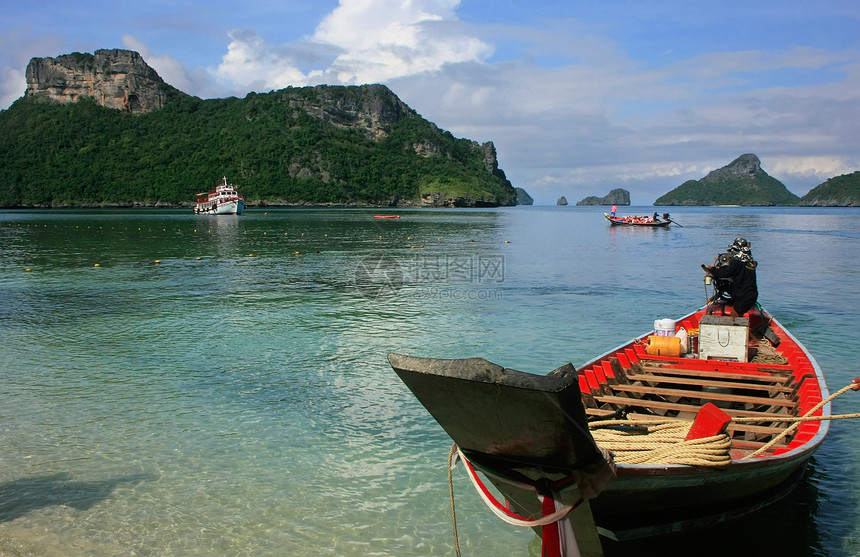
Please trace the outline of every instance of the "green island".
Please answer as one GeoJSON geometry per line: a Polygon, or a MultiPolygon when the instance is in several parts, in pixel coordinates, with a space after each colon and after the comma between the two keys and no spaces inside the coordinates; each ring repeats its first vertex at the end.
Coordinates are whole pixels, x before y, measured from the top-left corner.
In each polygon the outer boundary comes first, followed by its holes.
{"type": "Polygon", "coordinates": [[[115,50],[32,60],[27,72],[28,92],[0,114],[0,207],[77,207],[192,206],[196,194],[213,188],[226,175],[251,206],[332,205],[379,206],[493,206],[517,204],[517,193],[498,166],[494,145],[458,138],[421,117],[384,85],[301,87],[231,98],[201,100],[167,85],[132,51],[115,50]],[[72,82],[102,83],[105,76],[116,76],[108,95],[103,88],[95,92],[70,90],[72,82]],[[109,106],[119,98],[126,110],[109,106]],[[139,84],[131,91],[128,83],[139,84]]]}

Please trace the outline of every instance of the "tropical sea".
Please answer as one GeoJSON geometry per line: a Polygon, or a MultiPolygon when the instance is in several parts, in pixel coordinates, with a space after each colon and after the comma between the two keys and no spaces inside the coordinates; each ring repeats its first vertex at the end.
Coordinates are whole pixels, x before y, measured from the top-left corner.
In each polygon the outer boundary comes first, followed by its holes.
{"type": "MultiPolygon", "coordinates": [[[[450,440],[386,364],[389,351],[436,357],[481,356],[504,366],[542,374],[569,362],[578,365],[652,328],[655,319],[678,317],[704,304],[706,295],[700,263],[710,263],[737,235],[749,239],[758,265],[760,300],[818,359],[833,393],[859,375],[860,208],[669,208],[679,226],[656,230],[609,227],[599,207],[518,207],[483,210],[399,210],[400,219],[373,219],[376,209],[252,209],[240,216],[197,216],[181,210],[0,211],[0,554],[18,556],[309,555],[401,557],[455,555],[446,466],[450,440]]],[[[643,543],[607,546],[607,554],[713,554],[860,555],[860,420],[836,421],[798,489],[773,507],[722,527],[643,543]]],[[[454,474],[459,544],[465,557],[537,555],[540,543],[532,531],[502,524],[483,505],[459,467],[454,474]]],[[[860,393],[850,392],[833,402],[834,413],[860,412],[860,393]]],[[[630,207],[619,213],[651,214],[655,207],[630,207]]]]}

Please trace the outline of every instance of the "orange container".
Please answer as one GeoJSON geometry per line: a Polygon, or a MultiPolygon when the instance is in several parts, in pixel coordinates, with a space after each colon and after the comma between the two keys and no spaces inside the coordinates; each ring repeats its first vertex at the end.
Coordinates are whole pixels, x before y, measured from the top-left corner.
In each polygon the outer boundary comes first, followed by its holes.
{"type": "Polygon", "coordinates": [[[681,339],[674,336],[667,337],[663,336],[650,335],[649,338],[649,342],[645,352],[650,355],[655,355],[676,357],[680,357],[681,345],[681,339]]]}

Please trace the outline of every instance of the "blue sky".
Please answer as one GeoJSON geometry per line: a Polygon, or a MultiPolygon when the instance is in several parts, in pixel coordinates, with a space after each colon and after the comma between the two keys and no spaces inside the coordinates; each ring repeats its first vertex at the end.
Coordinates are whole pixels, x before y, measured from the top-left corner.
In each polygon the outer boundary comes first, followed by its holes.
{"type": "Polygon", "coordinates": [[[541,204],[553,204],[562,194],[571,202],[618,187],[630,190],[633,204],[646,204],[689,179],[696,179],[746,153],[757,153],[764,169],[800,196],[830,177],[860,169],[860,3],[849,1],[778,1],[704,3],[673,1],[371,0],[191,1],[87,2],[50,0],[4,6],[0,16],[0,108],[6,108],[25,93],[25,69],[30,58],[116,47],[136,50],[169,83],[190,94],[209,98],[269,91],[292,85],[384,83],[412,108],[456,136],[495,143],[501,167],[515,185],[524,187],[541,204]]]}

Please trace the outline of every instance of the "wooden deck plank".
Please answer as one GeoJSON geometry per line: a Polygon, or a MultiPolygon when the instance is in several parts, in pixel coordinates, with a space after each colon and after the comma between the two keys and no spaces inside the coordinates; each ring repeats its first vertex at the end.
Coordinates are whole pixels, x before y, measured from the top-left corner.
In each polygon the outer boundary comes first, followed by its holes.
{"type": "MultiPolygon", "coordinates": [[[[669,410],[683,412],[697,413],[702,405],[632,398],[622,396],[608,395],[599,395],[594,397],[597,402],[658,410],[656,409],[669,410]]],[[[764,412],[730,409],[723,409],[725,412],[734,417],[757,417],[774,421],[779,422],[781,418],[791,417],[794,415],[788,412],[784,413],[764,412]]]]}
{"type": "Polygon", "coordinates": [[[769,375],[782,375],[791,373],[794,370],[792,364],[773,364],[754,362],[744,362],[713,360],[704,360],[696,358],[685,358],[654,355],[646,354],[639,356],[643,362],[658,362],[668,366],[675,365],[708,369],[719,370],[722,368],[729,368],[742,370],[750,375],[766,374],[769,375]]]}
{"type": "Polygon", "coordinates": [[[713,378],[720,378],[730,380],[771,383],[785,385],[791,381],[792,377],[783,375],[773,376],[742,374],[728,372],[688,369],[672,367],[665,367],[650,365],[640,365],[641,371],[650,373],[668,375],[682,375],[694,377],[713,378]]]}
{"type": "Polygon", "coordinates": [[[610,390],[634,393],[686,398],[712,400],[770,406],[783,406],[789,408],[797,408],[797,402],[787,399],[742,395],[727,393],[699,391],[658,387],[651,387],[643,385],[611,385],[610,390]]]}
{"type": "MultiPolygon", "coordinates": [[[[791,425],[785,422],[780,422],[787,425],[781,426],[755,425],[754,424],[730,422],[727,428],[728,432],[747,432],[760,434],[775,435],[782,433],[785,429],[791,425]]],[[[639,419],[643,420],[654,419],[656,416],[631,412],[626,415],[632,420],[639,419]]],[[[604,410],[606,416],[613,411],[604,410]]],[[[756,442],[748,442],[754,444],[756,442]]]]}
{"type": "Polygon", "coordinates": [[[769,385],[760,383],[756,383],[732,381],[724,381],[719,378],[695,378],[672,375],[666,376],[661,374],[643,373],[639,374],[635,373],[631,373],[626,376],[631,381],[639,381],[661,383],[665,382],[669,383],[691,385],[714,386],[729,388],[765,391],[775,393],[791,393],[796,389],[780,385],[769,385]]]}

